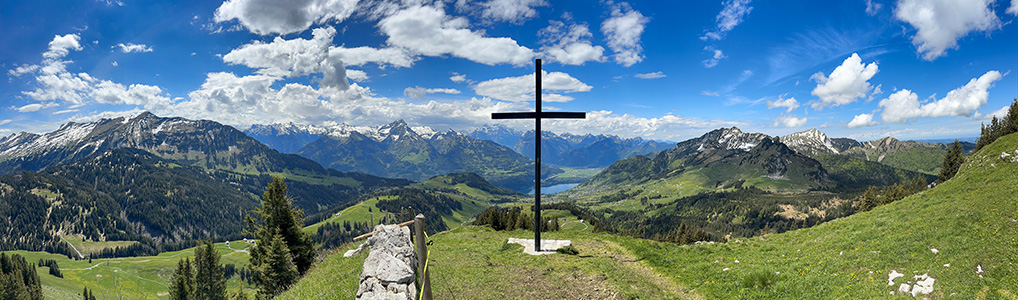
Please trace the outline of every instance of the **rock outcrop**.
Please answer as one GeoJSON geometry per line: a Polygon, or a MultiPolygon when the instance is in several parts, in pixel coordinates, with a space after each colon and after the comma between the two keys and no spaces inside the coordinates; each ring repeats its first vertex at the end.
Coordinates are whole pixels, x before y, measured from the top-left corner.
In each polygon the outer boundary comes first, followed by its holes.
{"type": "Polygon", "coordinates": [[[366,247],[370,249],[369,254],[364,263],[356,299],[401,299],[411,300],[416,298],[417,290],[415,283],[414,265],[416,267],[416,258],[410,238],[410,228],[396,225],[377,225],[374,230],[374,235],[367,239],[358,251],[366,247]]]}

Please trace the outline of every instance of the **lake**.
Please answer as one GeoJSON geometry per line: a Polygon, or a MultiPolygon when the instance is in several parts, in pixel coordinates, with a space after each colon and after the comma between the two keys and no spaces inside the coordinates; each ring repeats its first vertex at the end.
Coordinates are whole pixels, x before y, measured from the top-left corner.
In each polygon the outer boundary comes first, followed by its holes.
{"type": "MultiPolygon", "coordinates": [[[[542,186],[542,194],[553,194],[565,191],[577,186],[581,183],[567,183],[565,184],[560,184],[549,186],[542,186]]],[[[534,194],[534,190],[532,189],[526,194],[534,194]]]]}

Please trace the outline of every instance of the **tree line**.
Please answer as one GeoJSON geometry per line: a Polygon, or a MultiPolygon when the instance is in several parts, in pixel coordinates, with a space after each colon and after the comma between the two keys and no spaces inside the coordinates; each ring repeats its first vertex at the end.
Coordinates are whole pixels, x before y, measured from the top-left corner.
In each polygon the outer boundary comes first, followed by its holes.
{"type": "MultiPolygon", "coordinates": [[[[509,231],[514,230],[534,230],[534,216],[524,211],[518,207],[504,207],[492,206],[479,214],[475,219],[473,225],[488,226],[498,231],[505,230],[509,231]]],[[[560,228],[558,218],[542,217],[540,222],[541,232],[554,231],[558,231],[560,228]]]]}

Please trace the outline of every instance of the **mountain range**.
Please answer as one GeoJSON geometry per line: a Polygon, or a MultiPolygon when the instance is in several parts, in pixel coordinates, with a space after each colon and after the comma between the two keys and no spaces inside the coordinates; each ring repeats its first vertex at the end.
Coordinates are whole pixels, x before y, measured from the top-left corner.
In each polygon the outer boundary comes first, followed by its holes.
{"type": "Polygon", "coordinates": [[[283,176],[290,187],[289,195],[298,207],[311,213],[353,201],[364,192],[406,185],[409,181],[383,178],[359,173],[348,173],[326,168],[311,160],[292,154],[282,154],[249,137],[235,128],[210,121],[197,121],[178,118],[161,118],[146,112],[135,116],[67,124],[52,132],[43,134],[21,133],[0,139],[0,171],[7,175],[0,177],[0,186],[8,187],[0,195],[0,219],[12,220],[22,235],[40,237],[28,245],[13,245],[36,250],[52,246],[64,235],[80,235],[96,241],[109,240],[145,241],[151,247],[209,237],[238,237],[244,225],[243,217],[258,205],[261,192],[271,179],[270,174],[283,176]],[[19,226],[32,223],[38,226],[19,226]]]}
{"type": "MultiPolygon", "coordinates": [[[[561,166],[579,168],[604,168],[618,160],[638,155],[644,155],[671,148],[675,143],[646,140],[640,138],[623,138],[612,135],[594,135],[590,134],[580,135],[565,133],[559,134],[543,130],[541,150],[543,163],[561,166]]],[[[484,125],[466,134],[477,139],[487,139],[508,147],[530,158],[534,156],[534,130],[521,131],[500,125],[484,125]]]]}

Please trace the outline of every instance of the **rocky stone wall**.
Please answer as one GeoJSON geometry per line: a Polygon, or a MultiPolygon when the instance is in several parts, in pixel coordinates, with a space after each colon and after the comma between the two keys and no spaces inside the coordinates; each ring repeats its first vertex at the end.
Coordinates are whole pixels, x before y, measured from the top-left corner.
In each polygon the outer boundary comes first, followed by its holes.
{"type": "Polygon", "coordinates": [[[414,269],[417,263],[413,245],[410,239],[410,229],[404,226],[392,225],[379,225],[374,228],[374,233],[358,250],[369,247],[369,254],[364,263],[356,299],[401,299],[411,300],[416,298],[417,294],[414,269]]]}

